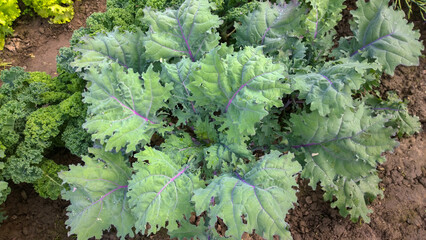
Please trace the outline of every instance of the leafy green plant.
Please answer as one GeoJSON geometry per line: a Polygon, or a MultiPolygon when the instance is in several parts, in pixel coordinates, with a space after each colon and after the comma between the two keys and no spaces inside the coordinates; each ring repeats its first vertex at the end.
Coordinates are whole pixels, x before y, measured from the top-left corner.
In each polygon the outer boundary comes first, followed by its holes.
{"type": "MultiPolygon", "coordinates": [[[[6,199],[10,192],[10,187],[9,187],[7,182],[5,181],[3,181],[2,172],[4,168],[4,163],[2,162],[0,162],[0,206],[4,201],[5,203],[6,199]]],[[[0,143],[0,158],[1,160],[4,156],[4,151],[5,147],[0,143]]],[[[0,209],[0,223],[8,217],[6,216],[5,216],[3,211],[4,210],[0,209]]]]}
{"type": "Polygon", "coordinates": [[[25,5],[32,8],[37,14],[44,18],[50,18],[50,21],[55,24],[61,24],[66,23],[71,21],[74,15],[73,0],[23,0],[25,5]]]}
{"type": "Polygon", "coordinates": [[[401,101],[384,102],[365,95],[362,91],[378,81],[383,72],[393,74],[396,65],[417,65],[422,47],[419,36],[403,18],[404,13],[393,11],[385,0],[359,1],[357,10],[352,11],[354,37],[341,39],[338,47],[331,53],[334,28],[341,16],[337,12],[344,8],[343,0],[325,2],[313,0],[304,5],[295,1],[275,4],[263,2],[235,24],[235,33],[225,40],[236,45],[220,44],[219,26],[224,22],[213,11],[216,5],[205,0],[186,0],[177,10],[169,9],[161,12],[144,8],[142,21],[150,30],[127,32],[119,30],[83,37],[74,49],[80,54],[69,66],[90,84],[82,99],[88,106],[88,113],[84,127],[101,146],[89,149],[89,155],[83,157],[84,165],[71,165],[70,170],[61,172],[59,177],[71,188],[62,192],[63,198],[70,201],[67,224],[78,239],[101,238],[103,230],[115,225],[118,237],[134,236],[134,232],[153,233],[166,226],[172,238],[224,239],[240,239],[244,232],[254,232],[267,239],[290,239],[289,225],[283,219],[296,200],[295,177],[299,172],[315,188],[319,182],[325,193],[324,197],[345,216],[350,215],[350,219],[369,221],[368,202],[381,194],[376,166],[385,160],[382,153],[393,149],[398,143],[392,137],[396,132],[411,133],[418,131],[418,127],[403,127],[397,118],[408,115],[401,101]],[[377,108],[377,101],[383,105],[392,105],[403,115],[377,108]],[[219,218],[228,228],[222,236],[215,228],[219,218]],[[198,224],[188,220],[193,212],[202,219],[198,224]],[[354,93],[361,97],[354,99],[354,93]]]}
{"type": "Polygon", "coordinates": [[[57,171],[68,169],[66,166],[60,166],[50,160],[44,158],[45,153],[50,147],[65,145],[60,141],[61,137],[66,140],[65,146],[75,138],[81,141],[80,145],[69,148],[75,154],[85,154],[89,145],[87,141],[88,134],[84,132],[80,125],[68,124],[84,117],[86,108],[81,101],[81,94],[73,94],[77,91],[81,93],[82,89],[76,81],[83,82],[75,75],[63,73],[59,77],[53,78],[43,72],[34,72],[28,73],[18,67],[12,67],[11,69],[2,71],[0,77],[3,83],[0,89],[0,127],[1,163],[4,167],[1,172],[2,178],[17,183],[25,182],[34,184],[36,191],[42,196],[57,199],[62,188],[57,177],[57,171]],[[62,133],[63,129],[71,129],[62,133]],[[77,137],[72,135],[80,133],[77,137]],[[85,138],[85,142],[80,140],[85,138]]]}
{"type": "Polygon", "coordinates": [[[20,16],[20,11],[17,0],[3,0],[1,1],[0,2],[0,50],[3,50],[5,42],[5,36],[10,34],[13,33],[13,29],[11,27],[12,24],[15,19],[20,16]]]}

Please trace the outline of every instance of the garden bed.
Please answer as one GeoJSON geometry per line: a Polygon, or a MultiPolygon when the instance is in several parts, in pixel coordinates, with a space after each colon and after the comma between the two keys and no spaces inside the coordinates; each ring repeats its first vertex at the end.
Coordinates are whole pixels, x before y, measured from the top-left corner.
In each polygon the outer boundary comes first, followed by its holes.
{"type": "MultiPolygon", "coordinates": [[[[287,216],[286,220],[291,226],[290,230],[294,239],[420,239],[426,235],[426,214],[424,210],[426,206],[426,132],[426,62],[423,56],[418,67],[398,67],[393,77],[384,76],[379,90],[382,94],[387,91],[394,91],[402,99],[409,101],[408,107],[410,113],[419,116],[423,131],[408,138],[400,138],[400,145],[391,153],[386,154],[387,161],[378,167],[381,180],[380,186],[384,191],[384,198],[375,200],[370,206],[373,210],[370,224],[353,223],[347,218],[341,217],[337,209],[331,208],[329,203],[323,200],[323,192],[318,188],[315,192],[305,181],[299,180],[298,205],[287,216]]],[[[28,71],[44,71],[53,75],[57,72],[55,58],[60,47],[68,46],[72,31],[84,25],[85,18],[93,12],[106,10],[105,0],[99,1],[82,0],[75,2],[75,17],[71,23],[66,25],[50,25],[47,20],[36,17],[23,16],[14,24],[15,34],[7,39],[5,49],[0,55],[2,62],[9,62],[14,66],[22,66],[28,71]]],[[[68,238],[65,226],[67,201],[61,200],[53,201],[39,197],[30,184],[11,185],[12,192],[3,206],[9,217],[0,225],[0,240],[13,239],[75,239],[74,235],[68,238]]],[[[63,149],[58,149],[51,153],[51,158],[62,164],[76,163],[81,160],[63,149]]],[[[414,17],[415,28],[420,30],[424,45],[426,41],[426,32],[425,23],[418,17],[414,17]]],[[[139,235],[134,239],[166,239],[167,234],[164,230],[150,237],[139,235]]],[[[109,233],[105,233],[103,239],[117,239],[113,230],[109,233]]],[[[338,32],[343,36],[348,30],[348,25],[342,24],[338,32]]],[[[244,239],[252,239],[247,235],[244,239]]]]}

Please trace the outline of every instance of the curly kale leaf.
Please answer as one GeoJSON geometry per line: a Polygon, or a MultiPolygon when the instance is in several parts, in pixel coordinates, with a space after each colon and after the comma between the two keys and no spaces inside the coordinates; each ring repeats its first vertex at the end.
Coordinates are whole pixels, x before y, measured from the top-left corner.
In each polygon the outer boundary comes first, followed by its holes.
{"type": "Polygon", "coordinates": [[[208,0],[186,0],[178,10],[174,10],[168,9],[163,12],[154,11],[149,8],[144,8],[144,14],[143,21],[149,25],[149,29],[145,40],[146,54],[149,59],[153,60],[168,59],[174,57],[188,56],[193,61],[200,59],[204,53],[209,51],[219,44],[219,35],[214,31],[222,23],[217,16],[210,13],[213,6],[208,0]]]}
{"type": "Polygon", "coordinates": [[[183,166],[178,164],[169,156],[159,151],[149,148],[145,148],[145,150],[135,155],[139,162],[134,164],[134,168],[137,172],[133,176],[129,183],[129,203],[132,208],[132,212],[136,218],[135,228],[139,232],[156,233],[161,227],[165,227],[168,220],[168,224],[167,228],[171,231],[178,229],[178,225],[176,221],[183,221],[185,214],[187,218],[194,208],[190,201],[192,196],[193,190],[199,188],[204,185],[202,180],[197,176],[189,172],[189,165],[183,166]],[[146,227],[149,222],[151,228],[147,229],[146,227]]]}
{"type": "MultiPolygon", "coordinates": [[[[10,152],[6,164],[6,173],[15,183],[26,182],[31,183],[39,179],[42,175],[42,171],[38,165],[42,161],[44,149],[51,146],[53,138],[55,138],[60,132],[60,128],[63,123],[62,115],[57,105],[51,105],[51,106],[40,108],[33,112],[27,117],[25,129],[18,132],[18,136],[23,135],[22,140],[16,148],[13,148],[14,151],[10,152]]],[[[17,137],[18,141],[21,138],[17,137]]]]}
{"type": "Polygon", "coordinates": [[[77,234],[77,239],[87,239],[93,236],[96,238],[101,238],[103,230],[110,229],[111,224],[115,226],[118,232],[118,237],[134,236],[132,229],[135,220],[130,211],[126,198],[128,190],[127,184],[131,177],[132,171],[127,162],[120,153],[116,154],[106,152],[104,149],[96,149],[92,148],[88,150],[92,157],[87,156],[83,156],[84,166],[78,165],[70,165],[70,170],[60,172],[59,176],[65,183],[69,184],[69,190],[65,190],[61,193],[63,198],[70,201],[71,205],[67,209],[69,219],[65,223],[71,228],[69,234],[77,234]]]}
{"type": "Polygon", "coordinates": [[[77,92],[72,95],[66,99],[61,102],[60,101],[59,108],[62,114],[68,116],[68,117],[77,118],[81,116],[85,116],[86,110],[87,107],[83,104],[82,99],[81,92],[77,92]]]}
{"type": "Polygon", "coordinates": [[[0,159],[4,158],[5,156],[5,152],[6,148],[0,141],[0,159]]]}
{"type": "Polygon", "coordinates": [[[74,14],[73,1],[71,0],[42,0],[44,1],[36,0],[23,0],[24,4],[34,9],[37,14],[44,18],[50,18],[50,22],[57,24],[61,24],[69,22],[73,19],[74,14]]]}
{"type": "Polygon", "coordinates": [[[39,195],[44,198],[49,198],[55,200],[60,196],[61,192],[64,188],[58,176],[58,172],[68,170],[67,166],[56,164],[53,160],[46,159],[42,161],[39,167],[44,172],[41,178],[34,182],[34,188],[39,195]]]}
{"type": "MultiPolygon", "coordinates": [[[[0,205],[4,203],[6,200],[8,195],[10,194],[11,190],[6,181],[2,181],[3,179],[3,174],[2,172],[4,167],[4,163],[2,162],[0,162],[0,205]]],[[[0,223],[8,217],[6,216],[5,216],[3,211],[4,210],[0,209],[0,223]]],[[[1,156],[1,152],[2,150],[0,148],[0,159],[2,158],[1,156]]],[[[1,148],[1,144],[0,142],[0,146],[1,148]]]]}
{"type": "Polygon", "coordinates": [[[121,31],[136,31],[137,27],[134,15],[134,13],[122,8],[110,8],[105,12],[97,12],[90,15],[86,21],[86,26],[93,32],[109,32],[114,30],[114,28],[119,27],[121,31]]]}
{"type": "Polygon", "coordinates": [[[55,77],[59,83],[64,85],[64,91],[71,93],[81,93],[86,87],[86,81],[79,77],[77,73],[61,72],[59,76],[55,77]]]}
{"type": "Polygon", "coordinates": [[[128,11],[134,12],[134,9],[148,7],[156,9],[163,10],[169,7],[175,7],[180,5],[183,1],[184,0],[108,0],[107,3],[107,7],[108,9],[119,8],[125,9],[128,11]]]}
{"type": "Polygon", "coordinates": [[[11,155],[18,144],[22,138],[22,132],[25,128],[25,117],[30,114],[32,109],[29,109],[24,103],[14,100],[13,101],[9,101],[3,105],[0,106],[0,141],[6,148],[6,155],[11,155]]]}
{"type": "MultiPolygon", "coordinates": [[[[0,204],[4,203],[6,201],[7,197],[10,193],[11,190],[9,186],[8,188],[8,183],[4,181],[0,181],[0,204]]],[[[3,164],[5,163],[0,163],[0,165],[3,164]]],[[[0,218],[1,219],[1,216],[0,218]]],[[[1,224],[1,221],[0,222],[1,224]]]]}
{"type": "Polygon", "coordinates": [[[68,122],[73,118],[79,118],[85,115],[85,108],[81,100],[81,93],[70,94],[74,91],[81,91],[81,80],[77,78],[75,74],[71,74],[67,73],[62,76],[53,78],[45,73],[41,72],[35,72],[27,73],[21,68],[12,68],[2,72],[1,77],[5,82],[0,89],[0,141],[6,148],[6,166],[4,173],[8,178],[12,179],[15,183],[28,182],[32,183],[41,177],[43,172],[40,168],[44,150],[52,145],[68,122]]]}
{"type": "Polygon", "coordinates": [[[331,114],[326,118],[321,116],[318,112],[293,114],[290,120],[292,132],[288,136],[291,145],[290,149],[297,150],[296,154],[297,158],[304,165],[301,177],[311,179],[309,184],[314,190],[319,181],[325,192],[325,200],[333,200],[333,195],[338,198],[332,205],[338,207],[340,212],[343,216],[350,214],[352,220],[357,221],[360,217],[367,222],[371,219],[366,215],[371,211],[366,206],[364,196],[375,196],[381,193],[377,185],[378,179],[375,175],[377,164],[385,162],[381,154],[386,151],[392,150],[397,144],[391,137],[394,133],[394,129],[385,127],[388,120],[387,116],[380,114],[372,118],[372,111],[362,104],[354,109],[348,108],[344,111],[343,115],[331,114]],[[372,184],[367,182],[373,180],[372,184]]]}
{"type": "Polygon", "coordinates": [[[273,239],[273,235],[278,235],[282,239],[287,239],[291,238],[289,226],[284,220],[288,210],[292,208],[297,199],[296,192],[292,187],[296,186],[295,175],[301,171],[301,167],[297,162],[292,161],[294,154],[288,154],[283,156],[277,151],[273,151],[266,155],[248,172],[244,176],[240,176],[236,173],[232,175],[222,175],[216,178],[205,188],[197,189],[192,199],[195,204],[197,215],[207,210],[210,220],[209,225],[213,230],[218,217],[222,219],[228,228],[226,233],[228,238],[233,239],[241,239],[243,232],[251,233],[254,229],[261,236],[267,239],[273,239]]]}
{"type": "Polygon", "coordinates": [[[59,106],[55,105],[51,105],[46,107],[40,108],[30,114],[27,119],[26,126],[24,132],[25,138],[29,143],[40,146],[43,148],[46,148],[50,146],[52,138],[56,137],[60,132],[60,127],[63,123],[62,115],[59,106]]]}
{"type": "Polygon", "coordinates": [[[26,104],[28,108],[36,109],[40,105],[57,103],[69,96],[69,95],[66,91],[66,85],[61,82],[58,78],[54,78],[43,72],[33,72],[27,73],[21,68],[15,67],[8,70],[2,71],[1,78],[5,83],[0,90],[0,104],[4,104],[8,101],[17,100],[26,104]]]}
{"type": "Polygon", "coordinates": [[[39,93],[41,100],[36,104],[40,105],[57,103],[63,100],[70,95],[66,92],[66,85],[62,82],[61,82],[59,78],[53,78],[49,75],[44,72],[30,72],[30,78],[27,80],[30,85],[30,89],[34,85],[41,85],[42,89],[43,90],[39,93]]]}
{"type": "MultiPolygon", "coordinates": [[[[247,15],[257,9],[261,3],[256,1],[238,0],[234,0],[236,1],[228,1],[224,2],[224,6],[221,8],[227,12],[223,14],[224,16],[225,22],[233,22],[247,15]]],[[[221,11],[220,7],[217,11],[221,11]]]]}
{"type": "Polygon", "coordinates": [[[71,62],[73,62],[75,57],[77,56],[77,52],[75,51],[70,47],[63,47],[59,49],[59,53],[56,57],[57,71],[60,75],[65,72],[72,73],[74,72],[74,68],[71,66],[71,62]]]}
{"type": "Polygon", "coordinates": [[[12,24],[15,19],[19,17],[20,13],[20,11],[17,0],[6,0],[8,1],[4,1],[0,2],[0,51],[3,50],[5,42],[5,36],[9,34],[13,33],[13,29],[11,27],[12,24]]]}
{"type": "Polygon", "coordinates": [[[18,184],[22,182],[32,183],[39,179],[42,175],[42,170],[37,165],[42,161],[43,157],[43,149],[40,145],[36,145],[29,141],[25,141],[20,143],[17,147],[15,152],[7,158],[4,173],[7,178],[12,179],[14,183],[18,184]]]}
{"type": "Polygon", "coordinates": [[[66,148],[70,150],[71,153],[78,156],[82,156],[88,154],[88,148],[94,144],[91,140],[91,135],[86,132],[82,127],[84,123],[84,118],[76,118],[68,121],[66,126],[61,135],[61,138],[64,143],[66,148]]]}
{"type": "Polygon", "coordinates": [[[2,105],[9,101],[17,98],[17,94],[19,94],[24,88],[27,84],[26,81],[30,78],[30,74],[24,71],[24,69],[20,67],[11,67],[10,69],[1,71],[0,76],[0,78],[3,83],[0,89],[0,104],[2,105]]]}
{"type": "MultiPolygon", "coordinates": [[[[3,162],[0,162],[0,206],[4,201],[5,203],[6,199],[9,194],[11,190],[6,181],[1,181],[4,180],[3,177],[4,176],[3,173],[5,165],[3,162]]],[[[1,216],[0,217],[0,224],[1,222],[1,216]]],[[[0,152],[2,151],[0,148],[0,152]]],[[[2,158],[1,155],[0,158],[2,158]]],[[[0,146],[1,148],[1,144],[0,146]]],[[[0,213],[1,214],[1,211],[0,213]]]]}

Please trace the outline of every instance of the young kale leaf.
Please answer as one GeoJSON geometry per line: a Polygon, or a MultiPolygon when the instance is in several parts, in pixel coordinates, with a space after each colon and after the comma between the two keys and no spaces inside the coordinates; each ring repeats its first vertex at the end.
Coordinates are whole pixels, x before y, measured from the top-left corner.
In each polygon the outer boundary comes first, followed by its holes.
{"type": "Polygon", "coordinates": [[[304,9],[295,1],[291,1],[289,4],[272,4],[269,2],[264,2],[260,3],[257,9],[241,19],[242,23],[241,25],[237,23],[235,26],[236,30],[236,36],[237,44],[241,46],[264,46],[264,53],[270,53],[274,51],[280,50],[283,46],[290,47],[287,43],[288,40],[293,37],[297,37],[302,32],[301,21],[304,9]]]}
{"type": "MultiPolygon", "coordinates": [[[[140,160],[132,167],[137,171],[129,182],[129,204],[132,208],[132,212],[136,219],[135,226],[137,232],[143,232],[148,231],[148,234],[157,232],[162,227],[166,227],[166,222],[169,222],[167,228],[172,231],[178,229],[177,221],[183,221],[185,215],[188,219],[194,208],[190,201],[194,189],[200,188],[204,185],[202,180],[188,170],[189,165],[182,165],[176,164],[174,160],[167,155],[151,148],[147,148],[134,156],[140,160]],[[146,227],[149,222],[151,228],[147,230],[146,227]]],[[[189,162],[193,158],[189,158],[189,162]]]]}
{"type": "Polygon", "coordinates": [[[380,63],[383,67],[384,72],[393,76],[396,66],[401,64],[407,66],[414,66],[419,64],[419,57],[424,47],[422,43],[418,41],[420,34],[418,31],[413,31],[413,23],[407,23],[403,11],[394,11],[388,4],[389,0],[376,0],[367,2],[361,0],[357,2],[358,9],[351,12],[354,17],[354,23],[350,26],[356,37],[351,39],[350,43],[341,42],[341,46],[334,52],[342,50],[352,58],[359,60],[364,59],[373,59],[380,63]]]}
{"type": "Polygon", "coordinates": [[[218,16],[211,14],[211,10],[214,5],[207,0],[187,0],[176,10],[168,9],[163,12],[158,12],[148,8],[144,8],[144,16],[142,20],[150,26],[145,40],[146,54],[150,60],[168,59],[172,57],[178,57],[187,56],[193,61],[200,59],[204,53],[218,45],[219,41],[219,34],[214,31],[222,22],[218,16]]]}
{"type": "Polygon", "coordinates": [[[240,239],[244,232],[250,232],[254,229],[262,236],[267,239],[273,239],[273,235],[279,235],[282,239],[291,238],[289,226],[284,220],[286,214],[293,204],[297,199],[295,195],[296,190],[291,188],[297,184],[294,177],[301,170],[301,166],[297,162],[293,161],[293,154],[289,154],[282,156],[279,151],[274,151],[269,154],[264,156],[249,172],[242,176],[237,173],[222,175],[216,178],[204,189],[200,189],[196,190],[192,199],[195,203],[195,208],[198,215],[207,210],[210,219],[210,225],[213,227],[218,217],[222,219],[229,229],[225,234],[233,239],[240,239]],[[214,199],[214,204],[211,204],[211,199],[214,199]],[[242,220],[243,215],[246,223],[242,220]]]}
{"type": "Polygon", "coordinates": [[[191,100],[194,100],[196,107],[200,106],[213,111],[221,111],[222,115],[217,119],[223,123],[220,130],[227,129],[227,138],[229,142],[241,142],[245,140],[246,136],[255,134],[255,124],[268,114],[268,110],[273,106],[281,106],[282,103],[280,99],[284,93],[289,93],[289,85],[283,82],[285,68],[281,64],[273,63],[271,59],[264,56],[261,48],[246,47],[241,51],[234,54],[228,54],[223,58],[216,48],[209,53],[200,62],[200,69],[192,74],[193,79],[188,87],[192,93],[191,100]]]}
{"type": "Polygon", "coordinates": [[[367,208],[364,198],[365,195],[375,196],[381,192],[376,184],[379,180],[375,174],[377,164],[385,161],[381,154],[385,151],[392,150],[397,144],[391,137],[394,133],[393,129],[385,127],[387,120],[386,115],[378,115],[372,118],[372,111],[362,104],[354,109],[347,108],[342,115],[332,114],[327,118],[321,117],[318,112],[295,114],[290,118],[292,132],[288,135],[288,139],[291,144],[288,149],[297,150],[296,154],[297,158],[303,165],[302,177],[311,179],[309,184],[314,190],[319,181],[325,192],[325,200],[332,200],[334,194],[338,200],[331,206],[337,206],[343,216],[351,213],[351,219],[355,221],[360,217],[368,223],[370,219],[366,214],[372,211],[367,208]]]}
{"type": "Polygon", "coordinates": [[[85,156],[82,159],[86,165],[71,165],[69,171],[63,171],[59,173],[59,177],[70,186],[70,190],[62,192],[62,197],[72,203],[67,209],[68,220],[65,222],[70,228],[70,234],[77,234],[78,239],[87,239],[93,236],[97,238],[101,238],[103,230],[110,229],[111,225],[116,226],[118,236],[134,236],[132,228],[134,226],[135,218],[131,213],[126,196],[127,196],[128,188],[127,184],[131,177],[132,171],[125,159],[120,153],[116,154],[107,152],[103,149],[90,148],[89,152],[93,157],[85,156]]]}
{"type": "Polygon", "coordinates": [[[156,129],[161,127],[161,119],[157,112],[161,108],[167,106],[165,102],[170,96],[171,85],[162,86],[159,81],[159,74],[153,71],[152,66],[142,76],[142,81],[140,75],[131,69],[125,72],[122,66],[117,63],[113,63],[109,65],[104,64],[99,72],[96,68],[90,68],[84,74],[84,78],[92,83],[88,91],[84,95],[84,101],[89,104],[88,110],[89,116],[84,126],[92,136],[92,140],[99,140],[102,144],[106,143],[106,150],[109,151],[113,149],[119,150],[124,147],[126,152],[135,151],[138,144],[145,144],[149,142],[156,129]]]}

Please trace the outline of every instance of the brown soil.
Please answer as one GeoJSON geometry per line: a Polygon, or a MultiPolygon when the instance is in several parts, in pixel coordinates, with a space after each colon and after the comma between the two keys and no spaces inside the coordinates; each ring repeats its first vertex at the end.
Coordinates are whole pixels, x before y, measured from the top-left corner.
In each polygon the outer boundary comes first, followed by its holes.
{"type": "Polygon", "coordinates": [[[13,35],[7,38],[4,50],[0,52],[0,63],[3,62],[9,63],[13,66],[20,66],[29,71],[43,71],[56,76],[56,58],[60,47],[70,47],[69,41],[72,35],[73,31],[85,25],[86,18],[94,12],[102,12],[106,11],[106,0],[82,0],[74,2],[75,15],[72,21],[67,24],[50,24],[48,19],[43,19],[37,16],[32,17],[28,15],[22,16],[15,21],[12,27],[15,31],[13,35]]]}
{"type": "MultiPolygon", "coordinates": [[[[423,133],[400,140],[400,146],[392,153],[386,154],[387,162],[378,168],[381,179],[380,187],[384,190],[384,198],[375,200],[370,206],[373,211],[370,224],[353,223],[347,218],[341,217],[337,209],[332,209],[329,202],[323,200],[323,194],[319,186],[315,192],[308,186],[307,181],[299,180],[298,205],[287,216],[287,220],[290,224],[293,239],[425,239],[426,233],[426,125],[426,60],[422,57],[420,67],[398,67],[393,77],[385,76],[379,89],[381,93],[391,90],[397,93],[400,98],[408,100],[410,113],[418,115],[422,123],[423,133]]],[[[69,45],[68,41],[73,31],[83,25],[87,16],[96,11],[105,11],[106,7],[105,0],[82,0],[75,3],[76,16],[69,25],[50,25],[46,19],[25,16],[17,20],[13,27],[17,32],[7,40],[5,50],[0,53],[0,59],[4,62],[11,62],[13,66],[22,66],[31,71],[45,71],[51,74],[56,74],[55,57],[60,47],[69,45]]],[[[40,198],[29,185],[23,184],[17,185],[11,184],[12,191],[3,207],[9,217],[0,227],[0,240],[19,239],[75,239],[75,236],[68,237],[64,222],[66,221],[65,208],[69,203],[62,200],[54,201],[40,198]]],[[[66,163],[80,161],[64,150],[59,150],[52,158],[66,163]]],[[[154,236],[144,236],[140,234],[133,239],[168,239],[166,231],[162,230],[154,236]]],[[[340,36],[349,34],[346,17],[338,30],[340,36]]],[[[424,22],[416,20],[417,29],[421,29],[423,42],[425,43],[426,31],[424,22]]],[[[113,227],[109,233],[105,232],[103,239],[117,239],[113,227]]],[[[261,239],[256,236],[251,237],[246,234],[243,239],[261,239]]],[[[349,4],[352,10],[355,4],[349,4]]],[[[348,17],[348,10],[344,14],[348,17]]]]}

